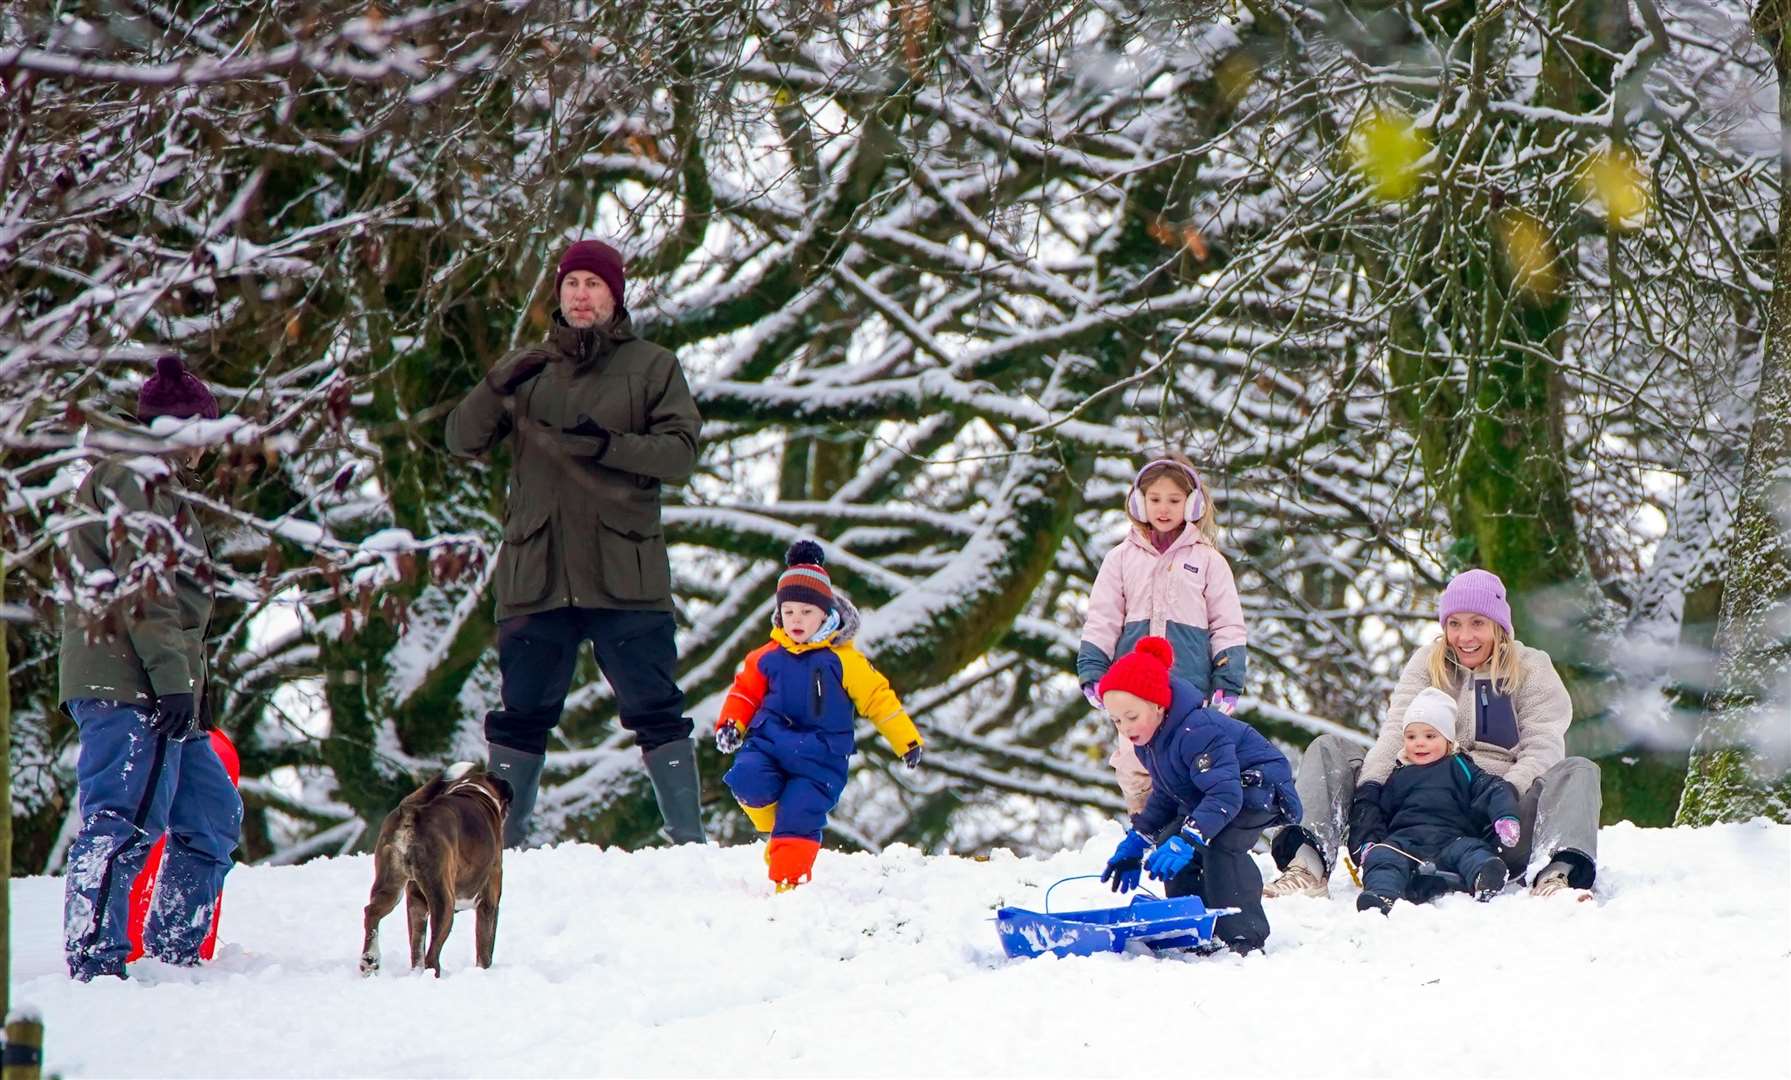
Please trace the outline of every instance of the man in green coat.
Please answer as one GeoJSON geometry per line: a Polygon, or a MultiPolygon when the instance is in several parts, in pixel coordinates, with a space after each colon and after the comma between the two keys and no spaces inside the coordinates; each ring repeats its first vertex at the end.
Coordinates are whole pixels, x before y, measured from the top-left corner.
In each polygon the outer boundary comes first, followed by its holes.
{"type": "MultiPolygon", "coordinates": [[[[77,778],[81,825],[67,857],[64,924],[66,958],[72,978],[126,977],[130,889],[157,838],[166,833],[169,842],[144,933],[144,952],[165,962],[196,966],[239,836],[243,805],[208,736],[204,643],[212,606],[209,547],[190,499],[197,450],[164,457],[118,455],[97,462],[81,484],[74,501],[81,520],[65,537],[71,595],[63,606],[60,658],[60,701],[78,730],[77,778]]],[[[173,356],[164,356],[140,391],[136,416],[145,425],[218,418],[217,404],[210,391],[173,356]]]]}
{"type": "Polygon", "coordinates": [[[704,842],[693,730],[675,677],[677,660],[669,565],[661,521],[661,485],[686,481],[696,464],[700,417],[674,354],[636,337],[623,301],[625,282],[622,256],[607,244],[590,240],[573,243],[559,261],[556,283],[559,304],[546,339],[504,356],[447,418],[447,446],[458,455],[480,456],[507,439],[512,460],[503,538],[494,573],[502,706],[485,717],[490,765],[514,790],[504,840],[512,848],[526,841],[550,733],[559,722],[580,646],[591,641],[597,664],[615,692],[619,716],[641,749],[668,835],[675,843],[704,842]]]}

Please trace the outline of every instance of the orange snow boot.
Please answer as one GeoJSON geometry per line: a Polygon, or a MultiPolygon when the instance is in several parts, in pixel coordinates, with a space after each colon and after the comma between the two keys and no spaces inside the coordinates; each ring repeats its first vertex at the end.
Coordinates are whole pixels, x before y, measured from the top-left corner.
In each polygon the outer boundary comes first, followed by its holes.
{"type": "Polygon", "coordinates": [[[779,892],[789,891],[806,880],[811,879],[813,865],[819,848],[818,841],[800,837],[774,837],[767,848],[766,855],[769,878],[776,883],[779,892]]]}

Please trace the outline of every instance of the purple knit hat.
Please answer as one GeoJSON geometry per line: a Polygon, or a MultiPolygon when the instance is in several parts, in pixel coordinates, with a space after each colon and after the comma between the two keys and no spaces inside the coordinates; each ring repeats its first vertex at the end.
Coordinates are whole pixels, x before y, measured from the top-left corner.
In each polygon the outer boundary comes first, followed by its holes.
{"type": "Polygon", "coordinates": [[[605,243],[595,240],[581,240],[570,245],[559,261],[555,284],[556,300],[565,278],[574,271],[586,271],[596,274],[608,287],[618,311],[625,310],[624,296],[625,276],[623,258],[616,249],[605,243]]]}
{"type": "Polygon", "coordinates": [[[159,415],[185,419],[199,417],[216,420],[220,414],[216,399],[202,381],[185,369],[179,355],[165,354],[156,359],[156,372],[143,383],[139,391],[136,413],[139,422],[146,423],[159,415]]]}
{"type": "Polygon", "coordinates": [[[1462,572],[1452,579],[1443,592],[1439,609],[1439,622],[1445,625],[1452,615],[1464,613],[1479,614],[1495,622],[1510,636],[1515,636],[1510,609],[1504,585],[1496,575],[1482,569],[1473,569],[1462,572]]]}

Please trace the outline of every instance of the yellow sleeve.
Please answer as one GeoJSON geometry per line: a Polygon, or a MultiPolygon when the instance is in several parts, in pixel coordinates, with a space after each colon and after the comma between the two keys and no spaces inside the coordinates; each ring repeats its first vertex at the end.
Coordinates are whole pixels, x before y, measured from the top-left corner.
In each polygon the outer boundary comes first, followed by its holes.
{"type": "Polygon", "coordinates": [[[859,713],[871,721],[898,756],[924,744],[921,735],[888,682],[854,646],[847,645],[836,647],[842,667],[842,684],[859,713]]]}

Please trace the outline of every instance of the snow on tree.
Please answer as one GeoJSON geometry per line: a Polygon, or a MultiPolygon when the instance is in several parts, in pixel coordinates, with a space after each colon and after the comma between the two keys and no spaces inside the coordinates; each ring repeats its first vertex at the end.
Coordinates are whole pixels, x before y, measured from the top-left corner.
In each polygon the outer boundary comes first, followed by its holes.
{"type": "MultiPolygon", "coordinates": [[[[220,614],[215,630],[226,726],[243,747],[250,855],[289,859],[354,847],[421,769],[482,752],[481,718],[498,691],[487,580],[500,530],[505,465],[447,456],[441,419],[496,359],[546,326],[554,257],[570,238],[601,234],[626,251],[637,329],[680,354],[707,422],[698,477],[668,497],[684,688],[704,729],[740,660],[764,637],[781,551],[798,535],[822,539],[837,583],[866,610],[865,642],[930,738],[926,769],[909,777],[871,740],[836,822],[849,843],[1056,846],[1121,806],[1104,759],[1111,737],[1072,677],[1084,601],[1137,465],[1168,447],[1189,452],[1212,487],[1251,629],[1249,719],[1293,747],[1317,731],[1372,731],[1397,663],[1433,633],[1433,594],[1457,565],[1478,560],[1528,593],[1571,581],[1604,621],[1680,586],[1648,569],[1658,545],[1636,516],[1729,455],[1744,434],[1709,408],[1761,327],[1778,173],[1748,140],[1744,90],[1769,62],[1713,10],[1602,1],[1540,12],[1475,5],[1184,5],[1107,0],[453,5],[159,4],[51,24],[0,13],[7,135],[0,151],[0,450],[13,595],[95,608],[54,572],[79,464],[101,451],[165,452],[113,420],[158,350],[182,348],[234,418],[217,426],[220,614]]],[[[643,843],[658,824],[606,688],[587,661],[578,674],[537,816],[546,833],[643,843]]],[[[39,620],[16,650],[24,858],[51,864],[67,807],[69,731],[53,712],[53,624],[39,620]]],[[[712,826],[743,831],[705,750],[712,826]]]]}

